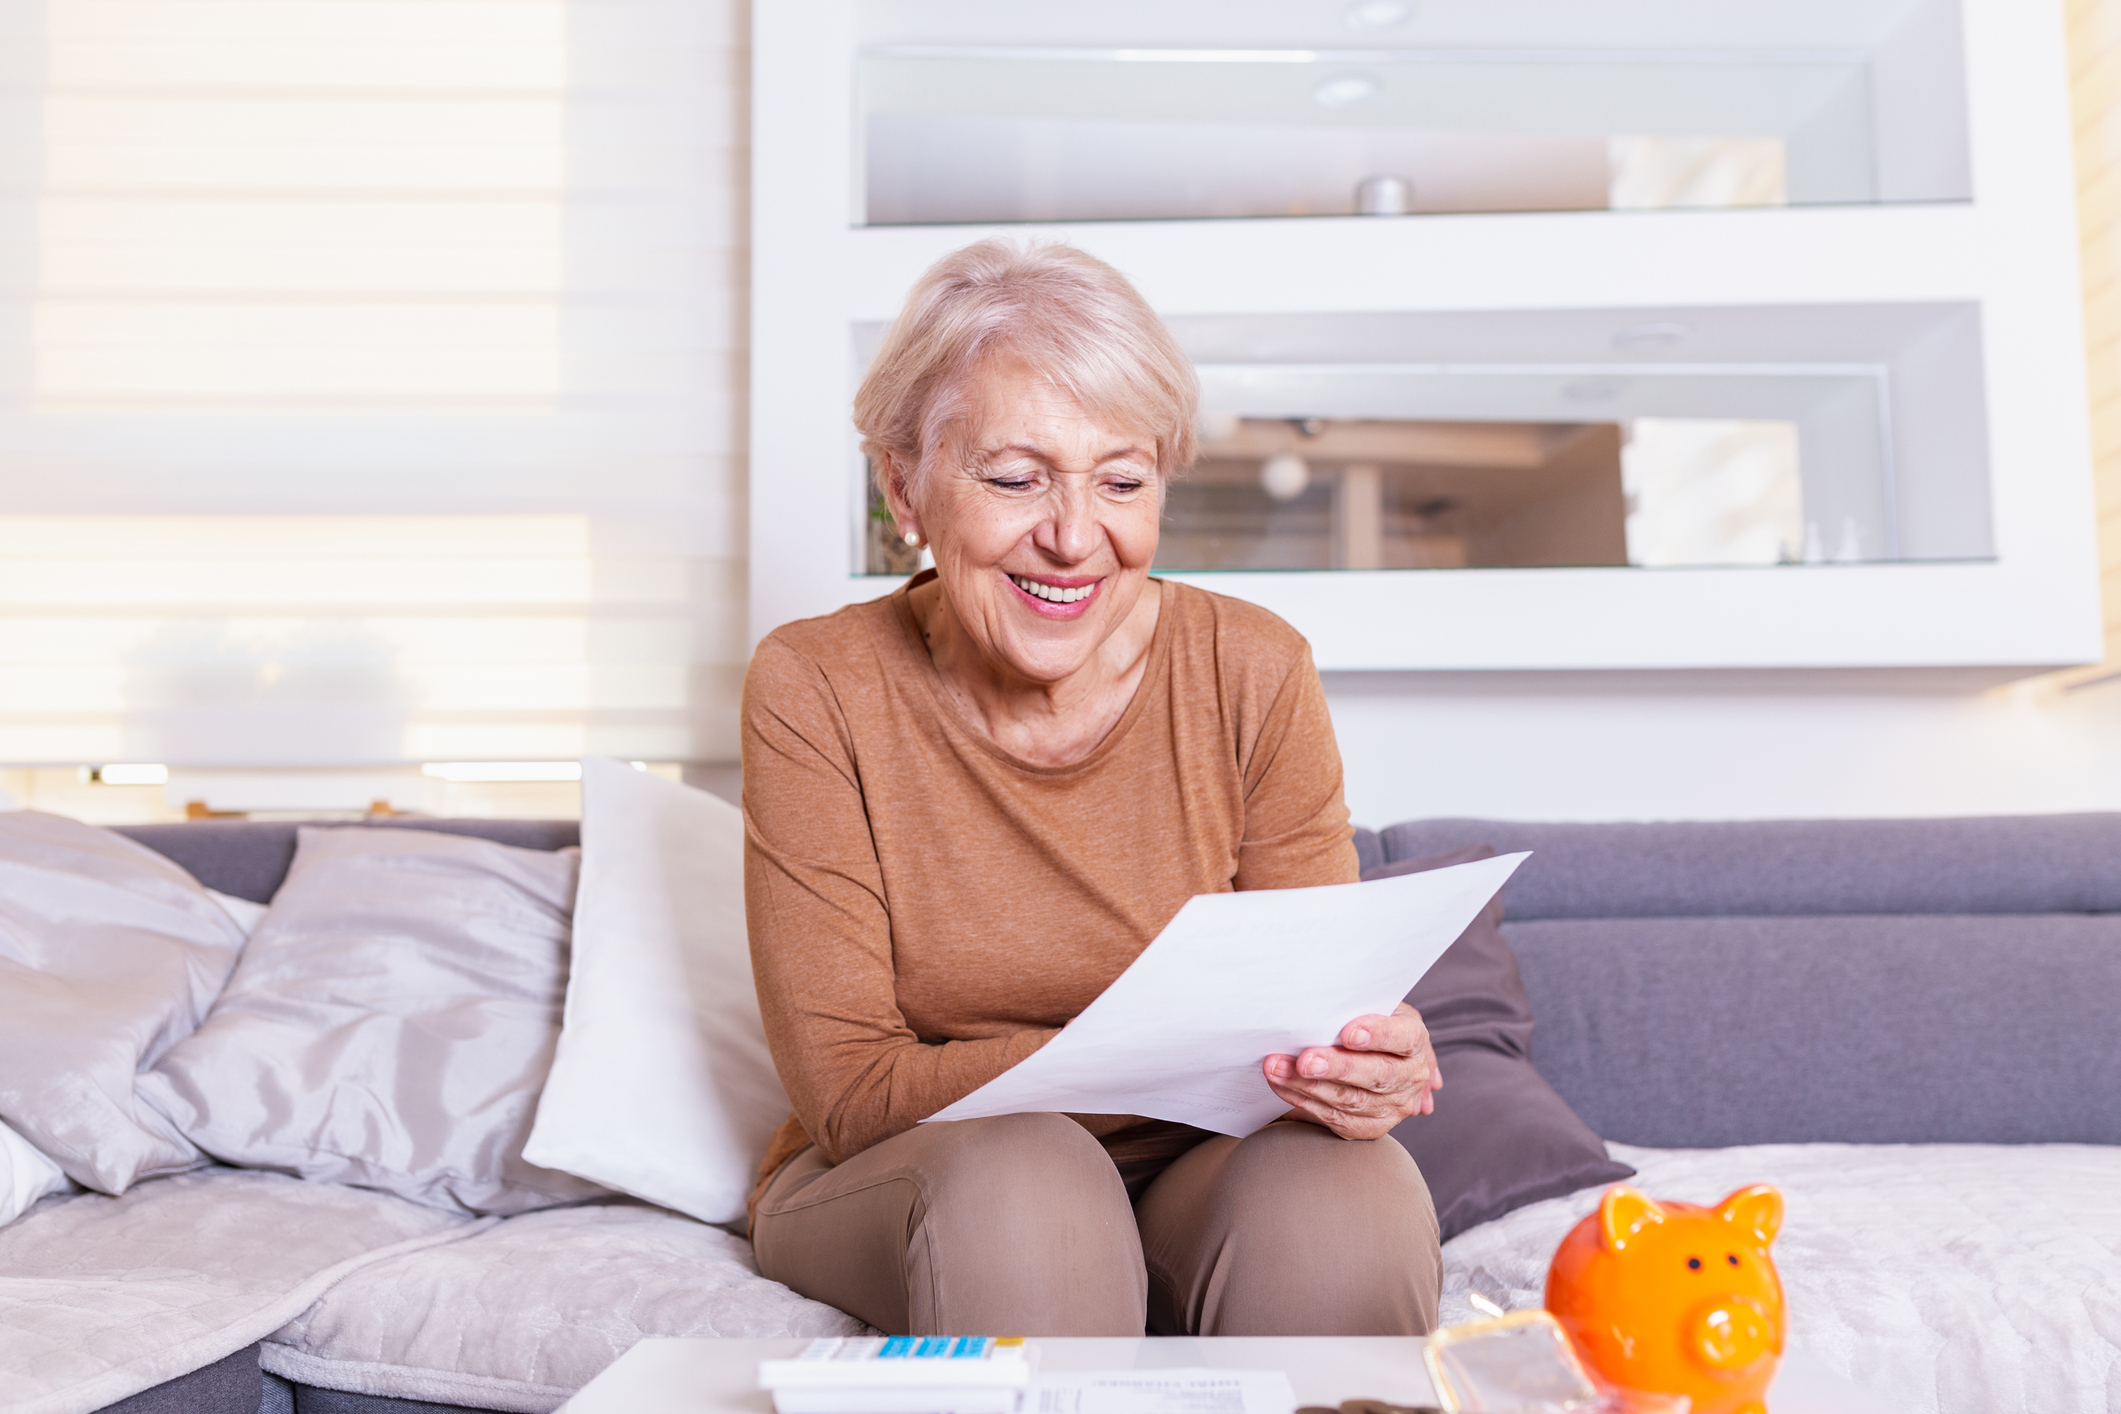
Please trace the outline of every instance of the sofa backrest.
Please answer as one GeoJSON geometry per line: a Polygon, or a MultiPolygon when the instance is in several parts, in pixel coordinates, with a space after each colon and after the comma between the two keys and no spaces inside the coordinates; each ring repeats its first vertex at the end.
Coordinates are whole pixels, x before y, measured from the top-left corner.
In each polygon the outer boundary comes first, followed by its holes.
{"type": "MultiPolygon", "coordinates": [[[[118,832],[174,860],[207,887],[259,903],[268,903],[289,870],[295,851],[297,824],[291,822],[207,820],[117,828],[118,832]]],[[[572,821],[371,817],[359,823],[372,827],[416,829],[475,836],[525,848],[555,850],[579,844],[579,823],[572,821]]]]}
{"type": "Polygon", "coordinates": [[[1358,843],[1383,861],[1436,855],[1473,843],[1534,852],[1505,891],[1505,933],[1516,950],[1535,1018],[1532,1060],[1591,1127],[1607,1138],[1668,1148],[1785,1142],[2121,1142],[2121,814],[1981,819],[1601,825],[1445,820],[1404,822],[1358,843]]]}
{"type": "Polygon", "coordinates": [[[2121,813],[1997,818],[1586,824],[1529,823],[1471,819],[1419,820],[1389,826],[1375,837],[1380,863],[1441,854],[1478,841],[1503,852],[1534,851],[1508,886],[1508,916],[1517,919],[1553,918],[2121,912],[2121,813]]]}

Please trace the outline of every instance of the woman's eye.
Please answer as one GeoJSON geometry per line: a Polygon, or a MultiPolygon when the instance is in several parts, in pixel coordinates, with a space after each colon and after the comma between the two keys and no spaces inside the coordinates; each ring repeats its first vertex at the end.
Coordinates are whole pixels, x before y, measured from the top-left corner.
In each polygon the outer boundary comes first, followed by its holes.
{"type": "Polygon", "coordinates": [[[989,484],[999,489],[1010,491],[1021,491],[1030,489],[1034,483],[1030,476],[1002,476],[989,478],[989,484]]]}

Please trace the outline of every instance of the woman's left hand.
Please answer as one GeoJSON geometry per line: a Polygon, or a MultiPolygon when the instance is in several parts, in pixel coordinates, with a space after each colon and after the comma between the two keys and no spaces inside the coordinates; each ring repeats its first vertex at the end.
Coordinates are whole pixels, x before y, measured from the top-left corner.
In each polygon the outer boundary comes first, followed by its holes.
{"type": "Polygon", "coordinates": [[[1391,1016],[1361,1016],[1342,1029],[1335,1046],[1308,1048],[1296,1056],[1270,1055],[1263,1062],[1264,1076],[1274,1093],[1293,1107],[1288,1118],[1307,1119],[1349,1139],[1377,1139],[1410,1115],[1433,1112],[1433,1094],[1443,1084],[1422,1018],[1412,1007],[1402,1002],[1391,1016]]]}

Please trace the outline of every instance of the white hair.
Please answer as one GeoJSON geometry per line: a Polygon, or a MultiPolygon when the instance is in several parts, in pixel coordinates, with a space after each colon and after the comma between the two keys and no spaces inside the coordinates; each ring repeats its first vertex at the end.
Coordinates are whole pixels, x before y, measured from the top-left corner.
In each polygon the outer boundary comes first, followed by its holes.
{"type": "Polygon", "coordinates": [[[1193,364],[1158,315],[1123,275],[1092,255],[1061,243],[1021,244],[998,238],[983,240],[944,257],[923,274],[888,331],[854,399],[854,420],[881,490],[895,474],[903,488],[918,482],[936,456],[951,451],[977,410],[980,380],[998,362],[1021,361],[1111,426],[1154,434],[1159,480],[1166,482],[1190,464],[1195,454],[1199,390],[1193,364]]]}

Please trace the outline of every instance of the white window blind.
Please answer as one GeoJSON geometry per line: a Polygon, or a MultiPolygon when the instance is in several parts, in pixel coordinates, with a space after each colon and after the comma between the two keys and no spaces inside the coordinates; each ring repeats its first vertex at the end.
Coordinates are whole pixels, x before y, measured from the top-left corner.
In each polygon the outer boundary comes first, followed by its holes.
{"type": "Polygon", "coordinates": [[[342,765],[427,760],[557,758],[590,752],[664,760],[729,758],[744,651],[741,420],[745,59],[737,0],[9,0],[0,7],[0,763],[155,761],[192,765],[342,765]]]}

